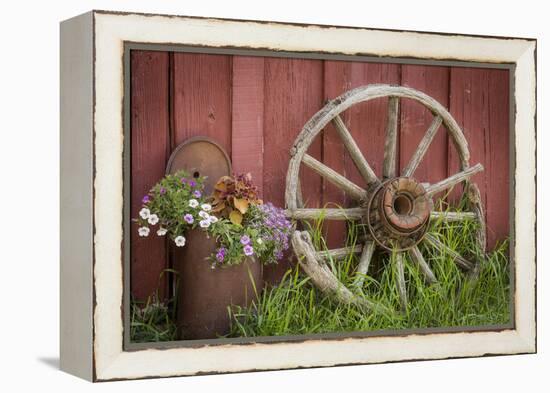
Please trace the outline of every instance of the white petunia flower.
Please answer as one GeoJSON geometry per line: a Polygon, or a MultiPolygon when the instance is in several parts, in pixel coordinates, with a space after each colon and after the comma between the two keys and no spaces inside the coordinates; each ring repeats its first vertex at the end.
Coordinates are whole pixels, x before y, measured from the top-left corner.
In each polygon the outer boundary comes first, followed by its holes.
{"type": "Polygon", "coordinates": [[[210,217],[209,215],[208,221],[212,224],[218,222],[218,218],[215,216],[211,215],[210,217]]]}
{"type": "Polygon", "coordinates": [[[155,214],[151,214],[148,219],[149,224],[154,225],[158,223],[159,221],[159,217],[155,214]]]}
{"type": "Polygon", "coordinates": [[[167,229],[163,228],[159,228],[157,231],[157,235],[160,236],[165,236],[167,232],[167,229]]]}
{"type": "Polygon", "coordinates": [[[198,213],[200,217],[206,220],[211,216],[206,212],[204,211],[201,211],[198,213]]]}
{"type": "Polygon", "coordinates": [[[190,199],[189,202],[189,206],[193,208],[196,208],[199,204],[199,202],[195,199],[190,199]]]}
{"type": "Polygon", "coordinates": [[[142,208],[139,213],[140,217],[143,219],[148,219],[150,215],[150,210],[147,208],[142,208]]]}
{"type": "Polygon", "coordinates": [[[207,212],[211,210],[212,208],[213,207],[209,204],[202,204],[201,207],[201,209],[207,212]]]}
{"type": "Polygon", "coordinates": [[[149,235],[150,231],[151,230],[147,227],[139,227],[138,230],[139,236],[143,237],[147,237],[149,235]]]}
{"type": "Polygon", "coordinates": [[[186,240],[187,239],[183,236],[178,236],[174,239],[176,246],[181,247],[185,246],[186,240]]]}
{"type": "Polygon", "coordinates": [[[199,223],[200,227],[204,228],[208,228],[210,225],[210,221],[205,219],[206,220],[201,220],[199,223]]]}

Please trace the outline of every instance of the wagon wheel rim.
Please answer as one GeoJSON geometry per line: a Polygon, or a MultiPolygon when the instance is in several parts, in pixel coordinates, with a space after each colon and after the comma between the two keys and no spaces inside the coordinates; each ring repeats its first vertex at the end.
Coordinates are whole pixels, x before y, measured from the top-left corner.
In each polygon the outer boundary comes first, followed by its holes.
{"type": "MultiPolygon", "coordinates": [[[[310,259],[314,258],[321,269],[327,270],[323,260],[330,257],[336,258],[353,252],[360,255],[354,288],[361,288],[375,249],[380,248],[392,252],[391,258],[397,273],[397,287],[402,309],[407,307],[407,297],[403,263],[405,254],[417,265],[428,283],[435,283],[437,279],[417,246],[423,241],[446,252],[458,266],[476,273],[477,266],[440,241],[427,231],[431,219],[450,221],[478,220],[477,244],[485,252],[485,235],[484,214],[477,186],[468,179],[484,169],[480,163],[470,167],[468,145],[462,131],[450,113],[439,103],[431,97],[415,89],[388,85],[368,85],[351,90],[330,101],[306,123],[291,150],[291,157],[287,174],[285,198],[288,215],[297,220],[319,219],[336,220],[359,220],[367,223],[371,235],[359,246],[316,252],[310,259]],[[381,97],[388,97],[386,133],[382,171],[382,179],[378,178],[339,115],[353,105],[381,97]],[[399,175],[396,166],[397,136],[399,105],[401,98],[417,101],[433,113],[433,120],[403,171],[399,175]],[[444,125],[458,154],[460,171],[434,184],[423,184],[413,177],[441,125],[444,125]],[[367,184],[365,189],[306,153],[315,138],[331,121],[334,125],[341,140],[360,174],[367,184]],[[302,164],[308,167],[352,198],[358,206],[344,209],[307,209],[302,206],[299,173],[302,164]],[[470,211],[462,212],[443,212],[433,210],[433,196],[463,183],[470,211]],[[403,211],[396,205],[396,201],[404,205],[403,211]]],[[[303,251],[304,235],[297,232],[294,236],[302,236],[302,240],[294,239],[295,252],[303,251]]],[[[329,281],[336,280],[339,286],[344,287],[333,274],[324,278],[329,281]]],[[[329,285],[312,278],[315,284],[322,287],[329,285]]],[[[315,265],[315,261],[309,261],[310,266],[315,265]]]]}

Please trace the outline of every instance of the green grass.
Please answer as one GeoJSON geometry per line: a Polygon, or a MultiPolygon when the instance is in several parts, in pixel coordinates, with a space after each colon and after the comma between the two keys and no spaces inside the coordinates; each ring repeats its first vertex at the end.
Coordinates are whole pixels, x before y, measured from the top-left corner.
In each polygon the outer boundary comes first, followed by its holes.
{"type": "MultiPolygon", "coordinates": [[[[409,302],[407,310],[400,312],[395,270],[391,253],[376,252],[361,290],[363,296],[386,307],[391,312],[366,312],[355,306],[337,303],[320,292],[298,267],[288,270],[279,285],[264,288],[257,301],[247,308],[233,306],[229,311],[233,322],[229,337],[272,336],[417,328],[479,326],[509,323],[510,310],[508,242],[501,243],[489,255],[484,255],[476,248],[475,237],[476,222],[448,223],[439,221],[431,223],[430,232],[438,237],[442,242],[466,257],[481,263],[478,279],[473,280],[456,266],[451,257],[440,250],[421,244],[420,249],[438,280],[437,285],[427,285],[421,273],[407,255],[405,259],[405,273],[409,302]]],[[[145,305],[132,304],[131,337],[134,342],[170,341],[176,339],[174,298],[164,304],[151,300],[145,305]]],[[[351,284],[356,278],[357,255],[349,255],[344,260],[328,262],[330,267],[343,284],[351,288],[351,284]]],[[[322,220],[311,225],[309,229],[317,250],[326,249],[325,239],[326,235],[322,220]]],[[[364,226],[349,224],[347,245],[355,245],[367,230],[364,226]]]]}
{"type": "MultiPolygon", "coordinates": [[[[148,342],[153,342],[172,341],[177,339],[176,314],[176,308],[177,295],[164,302],[159,300],[158,290],[144,302],[139,302],[133,299],[131,300],[130,321],[130,340],[137,343],[148,342]]],[[[165,269],[161,274],[159,278],[159,283],[165,275],[176,283],[176,292],[178,280],[176,271],[169,269],[165,269]]]]}
{"type": "MultiPolygon", "coordinates": [[[[450,224],[439,221],[432,224],[430,232],[436,235],[442,242],[463,255],[481,261],[481,267],[478,279],[473,280],[458,268],[450,256],[437,249],[422,245],[422,253],[438,279],[438,283],[430,286],[425,283],[421,273],[407,255],[405,262],[405,273],[409,302],[407,310],[403,312],[399,311],[399,298],[396,285],[396,275],[391,253],[376,253],[362,290],[365,297],[396,312],[366,312],[355,306],[337,303],[320,292],[298,268],[288,271],[279,286],[266,288],[256,303],[248,308],[232,307],[233,321],[231,337],[271,336],[416,328],[471,326],[502,324],[510,321],[509,272],[507,254],[507,241],[501,244],[489,255],[482,257],[480,251],[476,249],[474,238],[476,227],[474,221],[450,224]]],[[[343,284],[350,287],[356,277],[354,271],[357,261],[356,255],[349,255],[344,261],[330,261],[330,267],[343,284]]],[[[317,249],[326,248],[322,234],[322,222],[317,222],[309,229],[317,249]]],[[[347,243],[352,246],[364,232],[365,227],[351,225],[347,243]]]]}

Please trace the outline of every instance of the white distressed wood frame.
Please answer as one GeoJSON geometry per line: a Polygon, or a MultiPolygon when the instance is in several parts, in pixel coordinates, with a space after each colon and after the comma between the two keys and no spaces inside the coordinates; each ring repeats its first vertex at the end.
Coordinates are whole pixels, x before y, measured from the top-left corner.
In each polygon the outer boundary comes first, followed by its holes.
{"type": "Polygon", "coordinates": [[[94,11],[62,23],[61,33],[62,51],[61,121],[62,161],[61,211],[71,206],[61,218],[61,365],[64,370],[87,379],[97,381],[151,377],[325,366],[502,354],[531,353],[536,351],[536,251],[535,247],[536,215],[536,116],[536,40],[512,39],[336,27],[312,26],[182,17],[114,13],[94,11]],[[125,42],[236,48],[260,48],[264,50],[374,56],[514,64],[515,139],[512,144],[515,151],[514,195],[515,261],[514,328],[497,331],[454,332],[397,336],[351,337],[334,340],[312,339],[302,342],[260,343],[123,351],[123,296],[123,104],[123,54],[125,42]]]}

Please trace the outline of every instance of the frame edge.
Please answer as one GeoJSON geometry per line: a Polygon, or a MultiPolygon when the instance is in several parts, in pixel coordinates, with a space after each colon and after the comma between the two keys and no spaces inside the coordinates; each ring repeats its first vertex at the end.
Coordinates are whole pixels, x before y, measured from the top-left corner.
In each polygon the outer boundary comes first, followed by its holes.
{"type": "Polygon", "coordinates": [[[93,11],[60,22],[60,369],[66,372],[90,381],[94,380],[93,359],[93,276],[92,272],[93,254],[93,78],[93,11]]]}

